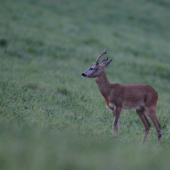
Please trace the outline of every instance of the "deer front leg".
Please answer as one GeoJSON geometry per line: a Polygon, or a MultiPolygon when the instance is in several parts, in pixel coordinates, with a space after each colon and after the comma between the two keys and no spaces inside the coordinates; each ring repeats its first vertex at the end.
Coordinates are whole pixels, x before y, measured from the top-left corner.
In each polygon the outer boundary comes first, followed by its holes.
{"type": "Polygon", "coordinates": [[[116,107],[112,112],[114,117],[113,126],[113,135],[118,136],[119,120],[120,112],[121,112],[121,108],[120,107],[116,107]]]}

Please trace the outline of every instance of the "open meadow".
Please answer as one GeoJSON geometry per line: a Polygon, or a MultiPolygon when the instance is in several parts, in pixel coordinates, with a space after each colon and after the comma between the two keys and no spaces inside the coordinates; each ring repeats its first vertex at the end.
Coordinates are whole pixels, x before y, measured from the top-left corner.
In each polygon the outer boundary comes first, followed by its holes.
{"type": "Polygon", "coordinates": [[[91,0],[0,0],[0,126],[0,170],[70,170],[90,169],[97,170],[141,170],[146,169],[153,170],[170,170],[170,164],[170,51],[170,0],[107,0],[103,1],[91,0]],[[151,85],[158,92],[159,98],[157,106],[157,115],[162,128],[162,136],[160,145],[157,144],[157,137],[155,128],[150,120],[151,128],[144,147],[141,143],[144,132],[144,127],[134,110],[122,110],[119,121],[119,138],[112,136],[112,129],[113,115],[106,107],[103,99],[93,79],[85,79],[81,75],[96,59],[98,54],[107,48],[108,52],[106,56],[114,61],[105,69],[108,80],[113,83],[132,84],[138,83],[151,85]]]}

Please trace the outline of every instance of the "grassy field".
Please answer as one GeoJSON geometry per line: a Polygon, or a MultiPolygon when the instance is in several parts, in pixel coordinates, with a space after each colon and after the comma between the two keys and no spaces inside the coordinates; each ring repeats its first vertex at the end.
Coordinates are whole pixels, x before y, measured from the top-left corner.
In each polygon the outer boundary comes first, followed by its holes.
{"type": "Polygon", "coordinates": [[[170,19],[170,0],[122,0],[118,1],[108,0],[103,1],[91,0],[56,0],[0,0],[0,120],[0,170],[20,170],[92,169],[96,170],[113,169],[119,170],[170,169],[169,159],[170,155],[170,72],[170,19]],[[103,97],[101,96],[93,79],[83,79],[80,74],[89,67],[104,48],[108,49],[108,57],[114,61],[105,69],[109,81],[113,83],[133,84],[137,83],[148,84],[154,87],[159,95],[157,110],[157,115],[162,127],[162,136],[160,146],[157,145],[156,131],[152,123],[151,129],[144,146],[141,145],[144,128],[134,110],[125,110],[121,113],[119,125],[119,138],[112,137],[112,125],[113,117],[111,112],[106,109],[103,97]]]}

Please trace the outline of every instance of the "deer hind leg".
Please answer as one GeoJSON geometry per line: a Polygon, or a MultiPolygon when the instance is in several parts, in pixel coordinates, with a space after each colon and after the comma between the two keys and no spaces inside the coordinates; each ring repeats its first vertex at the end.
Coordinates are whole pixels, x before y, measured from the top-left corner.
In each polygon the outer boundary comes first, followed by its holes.
{"type": "Polygon", "coordinates": [[[115,108],[113,111],[114,120],[113,123],[113,135],[118,136],[119,120],[120,112],[121,112],[121,108],[115,108]]]}
{"type": "Polygon", "coordinates": [[[136,110],[136,112],[138,115],[145,128],[145,132],[143,137],[142,144],[144,144],[147,136],[149,132],[150,128],[150,124],[145,114],[145,109],[143,108],[139,110],[136,110]]]}
{"type": "Polygon", "coordinates": [[[158,121],[156,114],[156,108],[154,107],[148,107],[147,106],[146,111],[148,115],[152,121],[156,129],[157,133],[157,138],[158,142],[160,142],[161,134],[161,126],[158,121]]]}

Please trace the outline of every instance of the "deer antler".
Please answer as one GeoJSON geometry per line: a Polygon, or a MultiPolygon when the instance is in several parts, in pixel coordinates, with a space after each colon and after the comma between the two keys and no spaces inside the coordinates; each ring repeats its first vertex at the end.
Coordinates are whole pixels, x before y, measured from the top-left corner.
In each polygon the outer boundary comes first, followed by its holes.
{"type": "Polygon", "coordinates": [[[96,62],[97,63],[101,56],[102,56],[107,53],[107,49],[105,47],[104,51],[99,54],[97,59],[96,62]]]}

